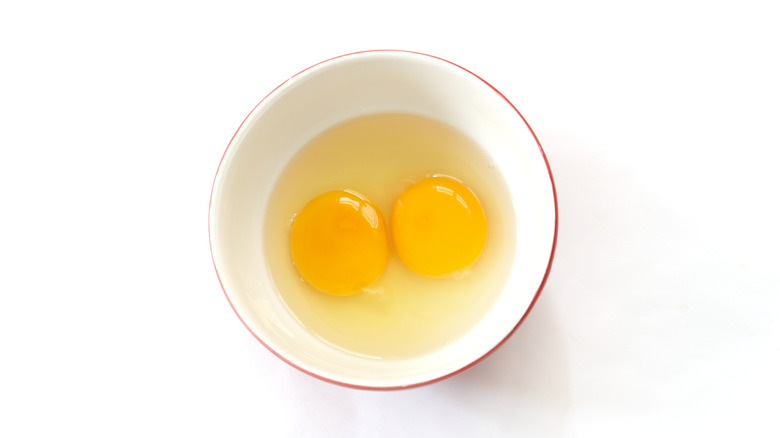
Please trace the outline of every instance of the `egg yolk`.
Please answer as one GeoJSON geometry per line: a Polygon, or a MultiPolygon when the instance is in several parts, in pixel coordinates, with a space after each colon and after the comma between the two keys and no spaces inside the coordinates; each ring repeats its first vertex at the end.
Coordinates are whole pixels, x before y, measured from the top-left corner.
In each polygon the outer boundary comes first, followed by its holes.
{"type": "Polygon", "coordinates": [[[367,198],[355,192],[344,190],[325,193],[311,200],[296,216],[292,225],[291,246],[293,260],[302,277],[314,287],[324,292],[335,295],[348,295],[356,293],[372,283],[382,274],[388,259],[389,247],[385,222],[378,210],[367,198]]]}
{"type": "Polygon", "coordinates": [[[391,216],[391,230],[394,247],[401,261],[413,271],[426,276],[437,276],[454,272],[467,267],[474,263],[481,253],[485,244],[487,228],[484,212],[475,194],[467,187],[455,179],[444,176],[433,176],[421,180],[406,189],[395,202],[391,216]]]}

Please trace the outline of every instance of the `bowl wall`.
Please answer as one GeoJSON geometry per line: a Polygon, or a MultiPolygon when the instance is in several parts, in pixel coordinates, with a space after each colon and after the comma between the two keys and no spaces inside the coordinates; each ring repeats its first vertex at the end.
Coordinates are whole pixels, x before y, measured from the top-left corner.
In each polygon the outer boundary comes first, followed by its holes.
{"type": "Polygon", "coordinates": [[[224,155],[215,178],[209,214],[209,228],[213,260],[220,282],[235,312],[251,332],[276,355],[305,372],[335,383],[366,388],[396,388],[413,386],[441,379],[468,367],[499,345],[523,319],[543,286],[551,264],[557,230],[557,213],[554,186],[548,164],[533,132],[513,106],[491,86],[467,70],[436,57],[409,52],[375,51],[348,55],[323,62],[301,72],[274,90],[253,110],[235,134],[224,155]],[[395,360],[377,360],[354,355],[330,346],[302,327],[284,304],[267,271],[263,246],[264,211],[275,182],[292,156],[316,135],[336,124],[354,117],[381,112],[403,112],[429,117],[456,127],[483,148],[506,180],[516,218],[516,255],[503,293],[483,321],[457,342],[419,357],[395,360]]]}

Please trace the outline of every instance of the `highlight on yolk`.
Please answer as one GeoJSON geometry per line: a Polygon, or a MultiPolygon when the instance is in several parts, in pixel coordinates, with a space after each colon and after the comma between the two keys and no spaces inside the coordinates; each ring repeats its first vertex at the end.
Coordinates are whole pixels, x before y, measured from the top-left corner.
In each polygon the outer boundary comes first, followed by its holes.
{"type": "Polygon", "coordinates": [[[305,280],[320,291],[335,295],[350,295],[358,292],[375,281],[382,273],[386,265],[389,253],[387,233],[384,219],[376,207],[367,198],[353,191],[339,190],[322,194],[310,201],[296,216],[292,225],[291,246],[293,260],[298,270],[305,280]]]}
{"type": "Polygon", "coordinates": [[[467,187],[453,178],[438,175],[420,180],[405,190],[395,202],[391,216],[391,231],[395,249],[402,262],[413,271],[426,276],[437,276],[454,272],[469,266],[477,260],[485,245],[487,228],[484,212],[475,194],[467,187]]]}

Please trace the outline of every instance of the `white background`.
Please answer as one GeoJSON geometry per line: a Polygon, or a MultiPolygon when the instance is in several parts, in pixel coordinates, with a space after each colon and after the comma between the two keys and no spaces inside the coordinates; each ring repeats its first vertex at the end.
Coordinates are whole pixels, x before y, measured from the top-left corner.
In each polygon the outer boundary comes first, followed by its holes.
{"type": "Polygon", "coordinates": [[[770,1],[538,2],[453,1],[330,2],[90,2],[2,2],[0,16],[0,436],[103,436],[426,437],[780,435],[780,326],[777,150],[780,145],[780,72],[778,12],[770,1]],[[342,388],[302,374],[266,351],[239,322],[223,296],[211,263],[207,233],[209,193],[219,159],[238,124],[263,96],[291,75],[316,62],[348,52],[379,48],[414,50],[440,56],[474,71],[505,94],[533,126],[548,156],[558,189],[560,221],[557,252],[547,286],[528,318],[508,343],[475,367],[446,381],[409,391],[371,392],[342,388]]]}

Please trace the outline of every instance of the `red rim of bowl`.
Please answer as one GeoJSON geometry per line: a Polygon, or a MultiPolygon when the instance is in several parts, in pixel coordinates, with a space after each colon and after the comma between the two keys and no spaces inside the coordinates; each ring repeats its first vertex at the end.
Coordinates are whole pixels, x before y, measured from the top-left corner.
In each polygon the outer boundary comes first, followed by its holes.
{"type": "Polygon", "coordinates": [[[505,96],[489,83],[479,76],[467,69],[448,60],[424,53],[404,50],[386,49],[354,52],[330,58],[315,64],[295,74],[277,86],[255,105],[236,130],[222,155],[214,177],[209,201],[208,224],[209,243],[213,266],[224,295],[233,311],[247,330],[267,349],[277,357],[286,363],[304,373],[327,382],[351,388],[370,390],[391,390],[415,388],[443,380],[465,371],[478,363],[495,351],[509,339],[526,318],[535,304],[549,276],[557,243],[558,227],[558,206],[556,189],[551,169],[545,153],[534,131],[519,111],[505,96]],[[505,337],[486,353],[459,369],[439,377],[408,385],[396,386],[377,386],[359,385],[336,380],[314,373],[295,364],[271,348],[251,329],[238,312],[227,293],[215,261],[211,232],[211,209],[216,181],[224,159],[236,136],[243,126],[259,105],[283,85],[301,74],[321,64],[337,59],[353,55],[377,52],[389,52],[406,53],[425,56],[445,62],[461,69],[477,78],[499,95],[517,114],[523,121],[536,142],[547,169],[552,189],[555,214],[555,222],[553,240],[546,270],[539,286],[530,304],[521,318],[505,337]]]}

